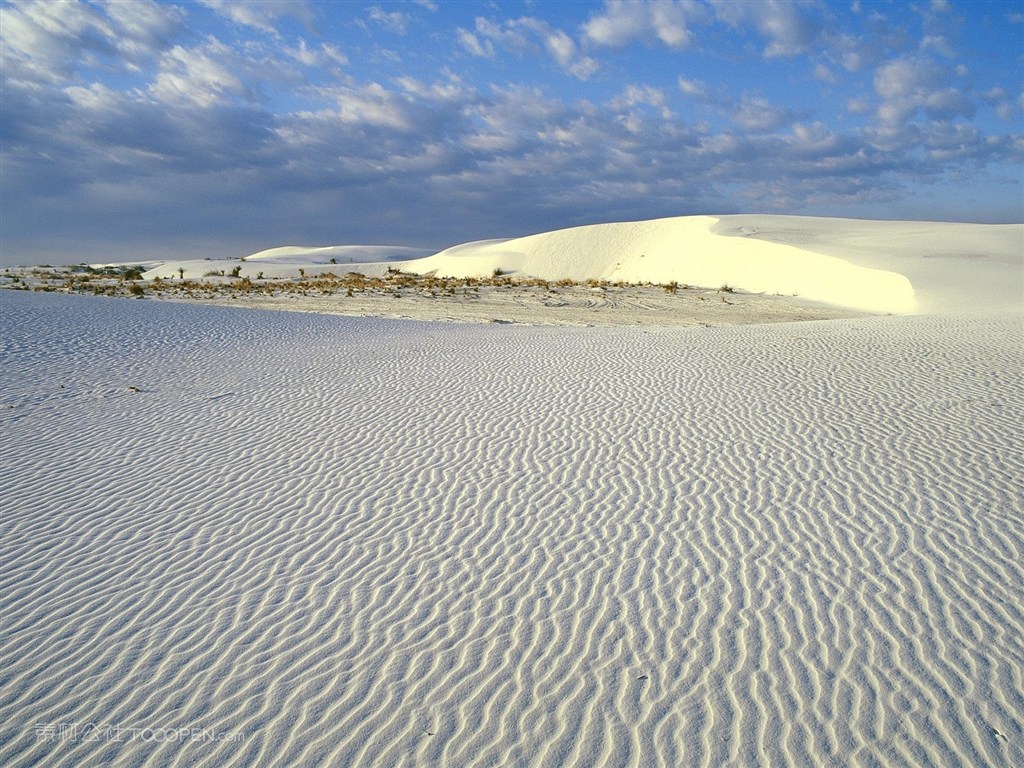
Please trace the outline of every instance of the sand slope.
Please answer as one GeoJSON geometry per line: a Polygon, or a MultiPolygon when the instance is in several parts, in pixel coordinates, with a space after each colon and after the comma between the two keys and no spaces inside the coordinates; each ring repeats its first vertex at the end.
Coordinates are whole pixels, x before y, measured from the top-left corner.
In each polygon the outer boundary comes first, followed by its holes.
{"type": "MultiPolygon", "coordinates": [[[[255,254],[236,264],[243,276],[283,277],[334,269],[380,275],[389,269],[452,277],[491,276],[496,270],[522,277],[664,284],[674,282],[717,289],[724,284],[747,292],[791,296],[853,310],[877,313],[991,313],[1024,307],[1024,225],[989,225],[901,221],[896,222],[769,215],[695,216],[584,226],[512,239],[464,243],[430,256],[410,258],[409,249],[361,246],[322,248],[280,248],[255,254]]],[[[170,262],[147,271],[147,277],[175,277],[179,268],[194,279],[222,262],[170,262]]]]}
{"type": "Polygon", "coordinates": [[[438,274],[465,276],[498,268],[553,279],[564,276],[579,280],[595,278],[617,281],[666,283],[670,281],[716,287],[726,284],[749,292],[793,295],[868,311],[911,312],[915,307],[913,287],[905,277],[891,271],[861,267],[849,261],[755,238],[728,238],[711,231],[718,219],[702,215],[627,223],[586,226],[506,241],[459,246],[416,263],[416,270],[437,270],[438,274]]]}
{"type": "Polygon", "coordinates": [[[0,765],[378,765],[1024,765],[1024,389],[1021,316],[888,318],[715,329],[585,329],[434,325],[77,297],[4,294],[0,346],[0,510],[0,765]],[[149,729],[197,728],[220,737],[184,740],[47,738],[46,724],[149,729]]]}

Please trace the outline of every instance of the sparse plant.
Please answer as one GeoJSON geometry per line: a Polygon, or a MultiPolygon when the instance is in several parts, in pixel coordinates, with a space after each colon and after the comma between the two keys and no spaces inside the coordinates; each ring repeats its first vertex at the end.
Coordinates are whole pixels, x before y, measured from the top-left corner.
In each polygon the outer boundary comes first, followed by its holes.
{"type": "Polygon", "coordinates": [[[142,278],[144,270],[141,266],[128,266],[123,268],[122,275],[125,280],[138,280],[142,278]]]}
{"type": "Polygon", "coordinates": [[[143,287],[137,283],[132,283],[128,290],[131,295],[141,298],[145,296],[145,292],[143,287]]]}
{"type": "Polygon", "coordinates": [[[734,293],[735,289],[733,287],[726,283],[719,288],[719,292],[726,293],[734,293]]]}

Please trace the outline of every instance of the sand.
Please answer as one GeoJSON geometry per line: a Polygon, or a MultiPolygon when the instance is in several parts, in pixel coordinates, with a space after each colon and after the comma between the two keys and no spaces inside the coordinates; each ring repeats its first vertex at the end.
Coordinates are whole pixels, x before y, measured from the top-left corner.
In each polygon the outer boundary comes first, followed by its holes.
{"type": "MultiPolygon", "coordinates": [[[[965,283],[971,311],[722,327],[570,327],[405,321],[8,291],[0,292],[0,547],[0,763],[6,766],[497,765],[1024,765],[1024,318],[1011,293],[965,283]]],[[[929,258],[905,257],[919,307],[953,291],[929,258]]],[[[1014,285],[1017,263],[1006,264],[1001,280],[1014,285]]]]}

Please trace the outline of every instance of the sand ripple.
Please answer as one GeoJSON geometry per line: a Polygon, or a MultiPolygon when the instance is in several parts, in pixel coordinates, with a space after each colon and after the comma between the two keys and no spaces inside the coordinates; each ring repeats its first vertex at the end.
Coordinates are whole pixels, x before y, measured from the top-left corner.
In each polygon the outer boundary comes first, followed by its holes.
{"type": "Polygon", "coordinates": [[[980,765],[1024,765],[1024,479],[1022,357],[1024,329],[1019,318],[892,318],[712,329],[586,329],[422,324],[113,300],[19,296],[4,300],[0,543],[0,764],[7,765],[980,765]]]}

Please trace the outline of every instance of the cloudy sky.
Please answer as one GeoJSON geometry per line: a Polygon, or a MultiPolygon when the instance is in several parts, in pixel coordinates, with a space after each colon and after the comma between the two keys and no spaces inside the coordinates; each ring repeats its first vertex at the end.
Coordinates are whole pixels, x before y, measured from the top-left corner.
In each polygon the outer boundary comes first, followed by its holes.
{"type": "Polygon", "coordinates": [[[1024,5],[1017,1],[717,0],[570,2],[323,2],[296,0],[105,1],[0,0],[1,74],[0,260],[5,264],[181,256],[238,256],[275,245],[377,243],[439,248],[475,239],[519,235],[587,223],[702,213],[769,212],[858,217],[1006,222],[1024,220],[1024,92],[1024,5]]]}

